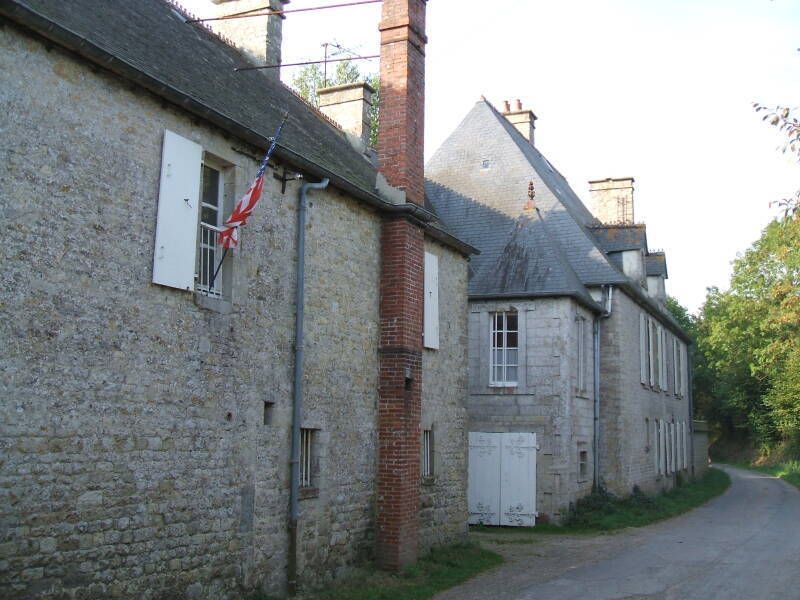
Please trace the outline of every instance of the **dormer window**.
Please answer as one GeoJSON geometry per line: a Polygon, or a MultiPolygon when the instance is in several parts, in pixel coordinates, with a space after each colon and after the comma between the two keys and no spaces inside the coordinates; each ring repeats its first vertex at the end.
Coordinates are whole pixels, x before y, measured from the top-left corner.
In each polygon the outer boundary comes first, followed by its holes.
{"type": "Polygon", "coordinates": [[[489,169],[490,165],[490,161],[488,159],[484,159],[481,164],[481,168],[482,170],[486,170],[489,169]]]}

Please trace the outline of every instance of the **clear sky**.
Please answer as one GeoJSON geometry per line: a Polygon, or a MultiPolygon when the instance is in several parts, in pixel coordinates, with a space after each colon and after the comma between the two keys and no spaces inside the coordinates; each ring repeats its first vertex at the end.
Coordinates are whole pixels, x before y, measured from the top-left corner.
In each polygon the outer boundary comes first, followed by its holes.
{"type": "MultiPolygon", "coordinates": [[[[768,202],[786,197],[800,186],[800,167],[778,152],[779,135],[752,110],[751,102],[797,106],[800,100],[800,0],[430,0],[428,4],[426,82],[426,158],[432,154],[482,95],[497,106],[518,98],[537,115],[536,145],[567,178],[575,191],[588,203],[588,179],[622,176],[634,176],[636,220],[647,223],[649,248],[666,250],[669,271],[668,292],[694,311],[703,303],[706,286],[727,287],[732,259],[751,244],[777,211],[768,202]]],[[[380,3],[362,6],[289,14],[284,22],[283,62],[321,58],[321,43],[335,41],[362,54],[377,54],[380,3]]],[[[341,3],[337,0],[292,0],[287,9],[341,3]]],[[[183,3],[199,14],[207,0],[188,0],[183,3]]],[[[377,71],[377,61],[364,61],[363,71],[377,71]]],[[[281,76],[289,82],[294,71],[286,68],[281,76]]]]}

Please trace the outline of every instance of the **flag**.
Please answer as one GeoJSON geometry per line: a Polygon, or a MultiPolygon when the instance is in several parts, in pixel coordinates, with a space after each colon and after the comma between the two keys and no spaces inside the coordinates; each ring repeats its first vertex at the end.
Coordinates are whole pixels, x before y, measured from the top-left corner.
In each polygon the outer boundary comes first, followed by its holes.
{"type": "Polygon", "coordinates": [[[239,240],[238,231],[241,226],[246,224],[247,220],[251,215],[262,194],[265,173],[268,161],[274,151],[277,141],[280,136],[288,114],[287,112],[283,118],[265,156],[260,165],[253,183],[236,205],[230,216],[223,224],[224,230],[218,235],[218,243],[226,249],[238,247],[239,240]]]}

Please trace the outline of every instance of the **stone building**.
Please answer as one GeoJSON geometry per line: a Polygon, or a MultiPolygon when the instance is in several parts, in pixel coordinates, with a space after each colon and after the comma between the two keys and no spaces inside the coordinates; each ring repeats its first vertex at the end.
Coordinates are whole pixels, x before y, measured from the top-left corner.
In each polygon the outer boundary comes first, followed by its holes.
{"type": "MultiPolygon", "coordinates": [[[[339,577],[355,564],[374,558],[394,569],[431,546],[460,536],[466,529],[466,383],[467,255],[475,250],[444,230],[422,201],[422,46],[424,0],[386,0],[382,22],[382,64],[410,65],[383,75],[396,91],[384,93],[380,161],[278,81],[260,71],[234,71],[248,64],[246,54],[163,0],[5,0],[0,3],[0,146],[3,152],[3,336],[0,489],[0,586],[2,598],[236,598],[255,587],[279,594],[293,578],[300,587],[339,577]],[[282,117],[289,115],[264,179],[263,197],[215,279],[212,275],[221,253],[214,234],[248,187],[282,117]],[[300,497],[295,552],[291,537],[290,490],[300,497]],[[296,489],[290,478],[293,438],[298,452],[296,489]],[[298,293],[304,293],[304,324],[298,329],[298,293]],[[304,227],[297,227],[304,198],[308,198],[304,227]],[[408,147],[394,143],[407,132],[413,143],[408,147]],[[296,394],[302,402],[298,421],[293,418],[296,394]]],[[[267,31],[280,31],[280,17],[272,16],[267,31]]]]}
{"type": "MultiPolygon", "coordinates": [[[[668,487],[691,466],[690,400],[686,363],[689,339],[666,309],[664,281],[667,275],[664,253],[648,250],[645,226],[633,222],[633,179],[610,179],[591,183],[595,214],[587,209],[564,178],[534,146],[535,115],[518,104],[513,111],[507,103],[503,114],[482,98],[426,164],[426,192],[433,208],[451,230],[482,252],[471,261],[469,289],[469,428],[471,432],[534,432],[538,438],[535,498],[539,518],[562,519],[571,503],[590,492],[595,483],[624,496],[636,486],[647,491],[668,487]]],[[[471,508],[473,521],[487,516],[471,508]]]]}

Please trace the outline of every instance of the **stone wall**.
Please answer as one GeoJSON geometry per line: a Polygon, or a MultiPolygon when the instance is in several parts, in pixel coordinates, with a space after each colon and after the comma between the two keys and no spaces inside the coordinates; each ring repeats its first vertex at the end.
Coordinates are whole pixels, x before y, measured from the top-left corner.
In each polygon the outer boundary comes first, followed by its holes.
{"type": "MultiPolygon", "coordinates": [[[[666,328],[667,366],[667,391],[662,391],[641,383],[640,362],[639,316],[643,309],[619,288],[614,288],[611,317],[601,322],[601,436],[600,461],[601,483],[613,492],[623,495],[630,494],[634,485],[650,493],[673,486],[677,472],[687,474],[684,469],[668,475],[659,475],[657,470],[655,420],[678,424],[685,423],[688,429],[690,419],[687,397],[676,395],[673,375],[672,334],[666,328]]],[[[684,367],[684,382],[687,373],[684,367]]]]}
{"type": "Polygon", "coordinates": [[[556,520],[563,518],[570,503],[590,492],[592,483],[593,395],[591,326],[592,315],[568,298],[549,298],[530,301],[483,301],[470,303],[469,344],[470,384],[468,406],[470,431],[495,432],[535,432],[540,449],[537,456],[537,509],[541,517],[556,520]],[[519,313],[520,363],[518,387],[493,387],[489,385],[489,361],[491,312],[515,310],[519,313]],[[584,347],[587,371],[584,389],[578,389],[578,319],[584,319],[584,347]],[[578,471],[578,452],[583,449],[587,450],[590,469],[587,477],[580,477],[578,471]]]}
{"type": "MultiPolygon", "coordinates": [[[[234,202],[252,181],[262,149],[254,148],[105,72],[8,26],[0,30],[0,97],[6,110],[0,118],[1,146],[5,158],[3,208],[7,224],[3,247],[2,332],[7,343],[0,381],[3,461],[0,465],[0,585],[8,598],[234,598],[257,585],[279,593],[286,583],[289,461],[293,366],[297,182],[289,182],[284,193],[268,169],[262,201],[246,227],[231,262],[231,303],[201,307],[194,294],[151,284],[162,141],[166,128],[195,142],[226,165],[226,201],[234,202]]],[[[353,565],[372,557],[374,549],[381,216],[333,188],[311,192],[307,231],[305,355],[303,427],[314,429],[314,487],[301,502],[299,565],[301,584],[317,583],[345,574],[353,565]]],[[[463,285],[465,263],[442,249],[441,280],[453,288],[463,285]]],[[[457,502],[432,520],[449,531],[459,530],[457,502]]],[[[464,468],[455,465],[440,494],[456,495],[464,468]]],[[[432,413],[458,416],[455,393],[449,393],[438,410],[431,402],[432,413]]],[[[457,315],[447,312],[457,340],[457,315]]],[[[452,449],[461,434],[455,417],[452,449]]],[[[453,369],[458,357],[435,368],[453,369]]]]}
{"type": "Polygon", "coordinates": [[[420,547],[423,551],[466,534],[467,518],[467,420],[465,402],[467,386],[467,291],[468,265],[461,256],[435,241],[426,239],[425,251],[438,256],[439,286],[439,349],[423,349],[423,375],[421,429],[432,429],[434,437],[434,475],[432,479],[421,481],[421,520],[420,547]]]}

